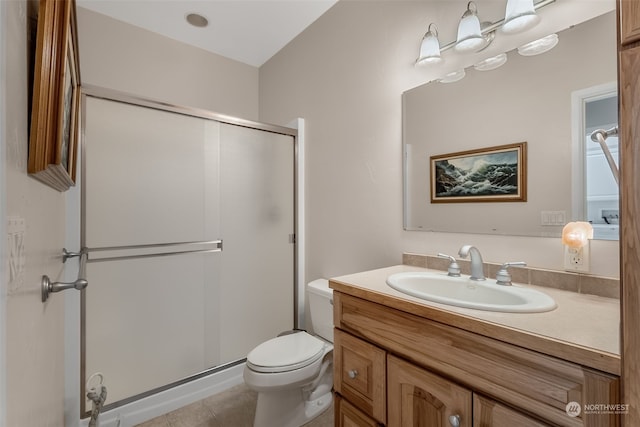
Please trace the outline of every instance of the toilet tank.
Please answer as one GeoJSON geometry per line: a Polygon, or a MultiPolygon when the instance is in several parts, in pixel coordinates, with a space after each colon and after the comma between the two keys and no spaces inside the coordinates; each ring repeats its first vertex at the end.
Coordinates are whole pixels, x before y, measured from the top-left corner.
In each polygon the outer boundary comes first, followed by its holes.
{"type": "Polygon", "coordinates": [[[317,279],[307,284],[307,293],[312,325],[314,333],[330,342],[333,342],[333,290],[329,288],[328,280],[324,279],[317,279]]]}

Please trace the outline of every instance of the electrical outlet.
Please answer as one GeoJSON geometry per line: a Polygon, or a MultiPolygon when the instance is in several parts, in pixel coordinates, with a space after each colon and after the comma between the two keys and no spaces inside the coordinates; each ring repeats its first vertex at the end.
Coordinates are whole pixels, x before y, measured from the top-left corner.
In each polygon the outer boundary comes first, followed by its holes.
{"type": "Polygon", "coordinates": [[[588,273],[590,269],[590,260],[589,243],[585,246],[577,249],[565,246],[564,259],[564,268],[566,271],[581,272],[588,273]]]}

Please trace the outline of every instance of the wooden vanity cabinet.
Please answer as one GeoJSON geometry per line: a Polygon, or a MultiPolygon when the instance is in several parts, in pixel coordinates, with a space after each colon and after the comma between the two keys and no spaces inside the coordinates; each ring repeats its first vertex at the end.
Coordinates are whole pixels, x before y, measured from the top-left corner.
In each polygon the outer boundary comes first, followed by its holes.
{"type": "Polygon", "coordinates": [[[619,378],[612,375],[466,331],[334,290],[334,388],[337,394],[336,426],[385,425],[389,427],[419,427],[562,426],[615,427],[620,425],[619,415],[583,412],[576,416],[567,415],[567,405],[606,404],[619,402],[619,378]]]}

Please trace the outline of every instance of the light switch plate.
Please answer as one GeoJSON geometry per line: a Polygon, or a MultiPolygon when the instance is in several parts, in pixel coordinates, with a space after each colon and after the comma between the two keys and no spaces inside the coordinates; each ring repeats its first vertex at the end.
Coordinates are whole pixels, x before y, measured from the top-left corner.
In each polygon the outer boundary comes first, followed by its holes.
{"type": "Polygon", "coordinates": [[[540,225],[545,226],[554,226],[565,225],[566,221],[566,211],[541,211],[541,221],[540,225]]]}
{"type": "Polygon", "coordinates": [[[8,268],[8,287],[10,292],[16,290],[21,287],[24,281],[24,271],[26,262],[25,247],[25,241],[26,223],[25,219],[18,217],[9,217],[7,227],[8,268]]]}

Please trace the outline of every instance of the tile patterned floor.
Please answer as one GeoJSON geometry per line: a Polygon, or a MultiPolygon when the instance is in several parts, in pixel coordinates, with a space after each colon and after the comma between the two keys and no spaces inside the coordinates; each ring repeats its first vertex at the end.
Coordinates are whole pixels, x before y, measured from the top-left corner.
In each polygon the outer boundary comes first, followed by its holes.
{"type": "MultiPolygon", "coordinates": [[[[252,427],[257,397],[257,393],[249,389],[245,385],[241,384],[222,393],[207,398],[141,424],[136,427],[252,427]]],[[[334,427],[332,407],[317,418],[304,426],[306,427],[334,427]]]]}

